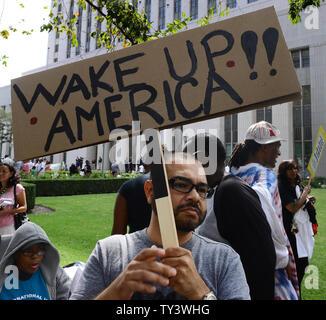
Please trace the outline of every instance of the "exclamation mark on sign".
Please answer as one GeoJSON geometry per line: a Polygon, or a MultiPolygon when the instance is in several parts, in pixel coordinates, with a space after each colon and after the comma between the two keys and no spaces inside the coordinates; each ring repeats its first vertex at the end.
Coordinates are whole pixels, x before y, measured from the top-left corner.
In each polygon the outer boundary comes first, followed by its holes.
{"type": "MultiPolygon", "coordinates": [[[[263,41],[266,51],[269,64],[272,67],[272,65],[275,55],[277,45],[279,36],[279,33],[277,29],[273,28],[267,28],[263,34],[263,41]]],[[[269,71],[271,76],[275,76],[277,73],[276,69],[273,68],[269,71]]]]}
{"type": "MultiPolygon", "coordinates": [[[[247,31],[242,34],[241,39],[241,44],[244,51],[246,55],[248,63],[251,69],[253,69],[255,63],[255,59],[257,46],[258,38],[256,33],[252,31],[247,31]]],[[[253,71],[252,73],[251,71],[250,76],[249,75],[250,80],[256,80],[258,76],[257,72],[253,71]]]]}

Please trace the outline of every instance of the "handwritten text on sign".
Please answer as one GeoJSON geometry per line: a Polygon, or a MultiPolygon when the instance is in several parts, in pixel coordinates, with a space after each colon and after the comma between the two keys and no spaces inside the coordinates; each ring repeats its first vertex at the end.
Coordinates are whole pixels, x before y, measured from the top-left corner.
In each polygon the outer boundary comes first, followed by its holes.
{"type": "Polygon", "coordinates": [[[320,160],[322,156],[323,150],[325,146],[326,142],[326,134],[322,126],[321,125],[318,131],[314,147],[310,160],[308,164],[308,169],[313,179],[315,175],[320,161],[320,160]]]}
{"type": "Polygon", "coordinates": [[[24,159],[42,155],[55,153],[107,141],[110,133],[116,129],[132,130],[131,121],[140,121],[142,130],[149,128],[167,128],[182,124],[279,102],[289,101],[300,96],[300,88],[274,9],[268,8],[259,11],[143,44],[17,79],[12,82],[12,96],[15,154],[17,159],[24,159]],[[31,146],[25,148],[25,140],[27,136],[31,138],[31,146]]]}

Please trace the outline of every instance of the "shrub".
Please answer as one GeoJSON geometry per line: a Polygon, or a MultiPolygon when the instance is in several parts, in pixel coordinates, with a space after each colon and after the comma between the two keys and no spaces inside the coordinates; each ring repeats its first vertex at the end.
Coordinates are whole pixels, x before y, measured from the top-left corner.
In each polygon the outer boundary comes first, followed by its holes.
{"type": "Polygon", "coordinates": [[[321,188],[321,185],[325,184],[326,179],[323,177],[315,177],[311,182],[311,186],[315,188],[321,188]]]}
{"type": "MultiPolygon", "coordinates": [[[[326,178],[322,177],[314,177],[311,182],[311,187],[316,188],[320,188],[324,185],[326,184],[326,178]]],[[[307,185],[308,181],[308,179],[304,179],[303,182],[304,185],[307,185]]]]}
{"type": "Polygon", "coordinates": [[[32,208],[33,209],[35,205],[36,189],[36,185],[32,183],[27,183],[23,181],[22,184],[25,189],[27,205],[27,211],[30,212],[32,208]]]}
{"type": "Polygon", "coordinates": [[[22,180],[28,183],[32,183],[36,185],[36,196],[57,196],[70,195],[87,194],[110,193],[116,193],[119,189],[122,184],[129,179],[127,178],[103,179],[91,179],[93,178],[76,179],[72,178],[73,179],[60,179],[58,180],[54,179],[52,180],[48,179],[22,180]]]}

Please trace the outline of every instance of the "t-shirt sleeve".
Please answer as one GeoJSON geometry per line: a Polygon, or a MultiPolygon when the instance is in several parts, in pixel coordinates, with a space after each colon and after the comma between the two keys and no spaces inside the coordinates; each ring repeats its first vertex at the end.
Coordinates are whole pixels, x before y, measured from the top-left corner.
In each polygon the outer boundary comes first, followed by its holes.
{"type": "Polygon", "coordinates": [[[125,182],[124,182],[120,188],[119,187],[118,193],[124,197],[126,199],[128,199],[128,194],[129,196],[130,192],[131,187],[130,186],[132,182],[132,180],[130,180],[125,182]]]}
{"type": "Polygon", "coordinates": [[[89,258],[86,264],[78,284],[72,293],[70,299],[73,300],[92,300],[105,289],[106,289],[105,280],[102,261],[101,256],[101,247],[98,242],[95,248],[89,258]]]}
{"type": "MultiPolygon", "coordinates": [[[[218,288],[217,297],[220,300],[250,300],[249,288],[246,279],[245,273],[241,262],[240,257],[237,253],[230,249],[224,260],[223,274],[221,274],[218,288]]],[[[221,265],[221,260],[217,262],[221,265]]]]}
{"type": "Polygon", "coordinates": [[[25,189],[21,184],[17,184],[16,187],[16,195],[20,194],[24,189],[25,191],[25,189]]]}

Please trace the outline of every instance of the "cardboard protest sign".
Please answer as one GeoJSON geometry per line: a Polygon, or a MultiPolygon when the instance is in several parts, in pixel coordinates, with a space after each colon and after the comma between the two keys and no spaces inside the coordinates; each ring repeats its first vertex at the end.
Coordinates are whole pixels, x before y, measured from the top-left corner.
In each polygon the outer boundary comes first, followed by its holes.
{"type": "Polygon", "coordinates": [[[310,158],[308,166],[308,170],[311,174],[311,178],[314,178],[316,172],[321,158],[322,157],[322,153],[325,146],[326,140],[326,135],[325,131],[322,126],[320,126],[316,139],[314,146],[314,148],[310,158]]]}
{"type": "Polygon", "coordinates": [[[23,160],[96,144],[108,141],[116,129],[125,130],[131,135],[131,121],[140,121],[141,131],[150,128],[163,129],[237,112],[298,99],[301,97],[301,89],[274,8],[271,7],[254,12],[142,44],[19,78],[12,81],[12,107],[15,155],[15,160],[23,160]]]}

